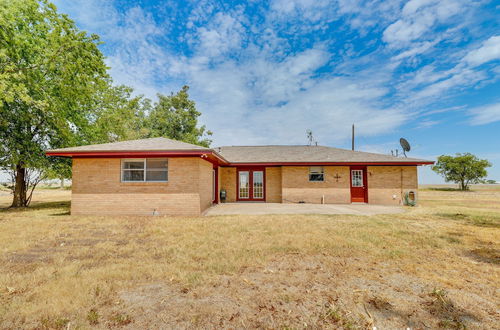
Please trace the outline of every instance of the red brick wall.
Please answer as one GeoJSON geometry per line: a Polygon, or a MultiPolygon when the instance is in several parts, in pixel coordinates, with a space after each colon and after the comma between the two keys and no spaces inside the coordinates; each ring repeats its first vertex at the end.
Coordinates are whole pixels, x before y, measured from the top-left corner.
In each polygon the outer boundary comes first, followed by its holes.
{"type": "Polygon", "coordinates": [[[236,202],[236,167],[220,167],[220,189],[226,189],[226,202],[236,202]]]}
{"type": "Polygon", "coordinates": [[[211,185],[212,165],[204,160],[192,157],[185,158],[168,158],[168,182],[121,182],[121,160],[117,158],[97,158],[73,159],[73,174],[72,203],[71,210],[72,214],[116,214],[139,215],[151,215],[155,211],[161,215],[178,215],[195,216],[211,204],[211,185]],[[206,184],[209,179],[210,183],[206,184]]]}
{"type": "Polygon", "coordinates": [[[402,204],[405,193],[409,191],[415,191],[417,194],[418,184],[417,166],[367,166],[368,176],[368,197],[369,203],[375,204],[398,205],[402,204]]]}
{"type": "Polygon", "coordinates": [[[268,167],[265,169],[266,187],[265,185],[266,193],[266,202],[273,203],[282,203],[282,178],[281,167],[268,167]]]}
{"type": "Polygon", "coordinates": [[[200,200],[200,209],[202,213],[206,209],[212,205],[213,197],[213,165],[206,161],[200,161],[199,164],[199,180],[198,180],[200,200]]]}
{"type": "Polygon", "coordinates": [[[349,167],[345,166],[324,166],[324,182],[309,182],[309,166],[282,166],[282,194],[284,203],[296,203],[302,201],[317,204],[322,203],[323,199],[325,204],[344,203],[350,203],[350,176],[349,167]],[[340,178],[334,178],[338,175],[340,178]]]}

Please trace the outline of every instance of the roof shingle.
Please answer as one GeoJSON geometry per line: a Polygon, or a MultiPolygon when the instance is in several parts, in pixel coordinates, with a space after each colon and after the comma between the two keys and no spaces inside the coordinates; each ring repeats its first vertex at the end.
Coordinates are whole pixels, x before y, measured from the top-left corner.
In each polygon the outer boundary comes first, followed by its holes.
{"type": "Polygon", "coordinates": [[[271,163],[320,162],[344,162],[348,163],[355,162],[368,162],[375,163],[394,162],[403,163],[430,162],[422,159],[396,157],[388,155],[357,151],[336,148],[324,146],[283,145],[276,146],[226,146],[213,149],[221,155],[231,163],[271,163]]]}
{"type": "Polygon", "coordinates": [[[191,150],[210,151],[211,149],[196,145],[183,142],[162,137],[155,138],[152,138],[126,141],[100,144],[89,145],[50,150],[49,152],[102,152],[137,151],[163,151],[172,150],[176,151],[181,150],[191,150]]]}

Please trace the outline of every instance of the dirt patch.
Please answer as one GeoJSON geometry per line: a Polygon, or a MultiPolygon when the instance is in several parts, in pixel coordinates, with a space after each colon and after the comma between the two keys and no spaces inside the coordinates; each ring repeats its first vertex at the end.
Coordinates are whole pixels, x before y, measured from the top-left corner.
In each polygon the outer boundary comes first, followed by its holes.
{"type": "Polygon", "coordinates": [[[6,258],[8,262],[16,264],[44,263],[52,262],[53,259],[52,254],[58,250],[55,248],[34,248],[26,251],[20,252],[15,252],[7,254],[6,258]]]}
{"type": "Polygon", "coordinates": [[[256,328],[307,328],[364,329],[374,327],[395,329],[399,328],[426,329],[447,325],[476,325],[477,320],[473,315],[447,298],[446,304],[441,306],[429,294],[432,290],[432,284],[403,273],[389,273],[385,276],[369,276],[370,267],[358,266],[367,264],[367,260],[351,260],[322,256],[293,258],[288,257],[273,262],[262,268],[252,270],[248,269],[235,276],[222,276],[215,283],[192,288],[178,286],[174,283],[160,283],[144,285],[120,294],[123,303],[119,310],[134,318],[129,328],[147,327],[152,328],[160,327],[185,328],[202,326],[206,328],[237,328],[241,327],[256,328]]]}
{"type": "Polygon", "coordinates": [[[500,265],[500,249],[488,248],[479,248],[470,251],[470,255],[475,259],[482,262],[490,263],[498,265],[500,265]]]}
{"type": "MultiPolygon", "coordinates": [[[[98,238],[100,235],[90,238],[73,238],[69,235],[61,235],[56,240],[42,244],[38,244],[27,250],[21,251],[17,251],[5,254],[4,261],[21,272],[32,271],[42,264],[52,263],[54,259],[59,256],[63,256],[67,261],[82,260],[92,260],[91,252],[75,254],[73,249],[86,248],[92,248],[99,244],[107,243],[111,243],[118,247],[126,245],[130,242],[126,239],[114,238],[98,238]],[[30,267],[23,267],[25,265],[30,267]]],[[[127,256],[117,253],[113,257],[127,256]]]]}
{"type": "Polygon", "coordinates": [[[447,292],[442,289],[435,289],[429,293],[429,300],[424,303],[429,312],[439,320],[437,324],[440,328],[463,329],[467,329],[467,323],[471,321],[477,321],[477,318],[463,309],[459,307],[447,297],[447,292]]]}
{"type": "Polygon", "coordinates": [[[331,272],[325,272],[317,279],[312,273],[318,274],[324,270],[316,260],[287,267],[275,264],[260,270],[247,270],[240,274],[232,276],[221,276],[216,283],[191,288],[178,286],[174,283],[167,284],[161,283],[147,285],[119,294],[124,303],[119,309],[134,319],[129,328],[155,328],[159,327],[176,328],[308,328],[362,329],[368,327],[370,323],[362,309],[350,310],[341,300],[335,287],[330,280],[331,272]],[[312,272],[308,279],[304,282],[304,272],[312,272]]]}

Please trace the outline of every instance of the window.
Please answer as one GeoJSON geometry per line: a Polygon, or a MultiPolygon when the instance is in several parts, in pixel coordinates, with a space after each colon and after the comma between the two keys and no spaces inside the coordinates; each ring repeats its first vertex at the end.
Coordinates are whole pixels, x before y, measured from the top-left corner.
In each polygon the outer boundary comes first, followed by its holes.
{"type": "Polygon", "coordinates": [[[324,170],[322,166],[313,166],[309,168],[309,181],[324,181],[324,170]]]}
{"type": "Polygon", "coordinates": [[[121,178],[122,182],[168,182],[168,159],[127,159],[122,161],[122,169],[121,178]]]}
{"type": "Polygon", "coordinates": [[[352,183],[352,187],[363,187],[363,171],[361,170],[353,170],[351,171],[352,183]]]}

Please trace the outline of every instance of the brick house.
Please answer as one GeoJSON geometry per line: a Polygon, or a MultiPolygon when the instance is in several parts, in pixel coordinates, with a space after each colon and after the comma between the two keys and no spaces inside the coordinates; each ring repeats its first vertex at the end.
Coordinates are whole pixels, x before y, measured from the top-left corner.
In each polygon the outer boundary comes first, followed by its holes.
{"type": "Polygon", "coordinates": [[[192,216],[199,215],[214,203],[219,203],[221,191],[225,192],[225,202],[317,203],[364,203],[402,205],[406,194],[416,199],[418,186],[416,166],[434,163],[430,161],[340,149],[323,146],[238,146],[220,147],[211,149],[165,138],[146,139],[59,149],[47,151],[48,156],[72,157],[73,177],[71,214],[177,215],[192,216]]]}

